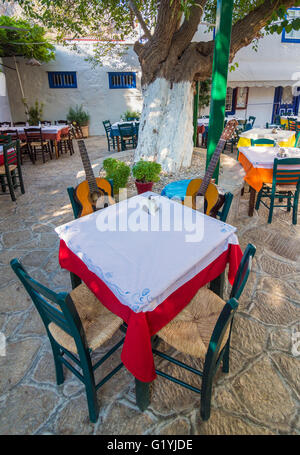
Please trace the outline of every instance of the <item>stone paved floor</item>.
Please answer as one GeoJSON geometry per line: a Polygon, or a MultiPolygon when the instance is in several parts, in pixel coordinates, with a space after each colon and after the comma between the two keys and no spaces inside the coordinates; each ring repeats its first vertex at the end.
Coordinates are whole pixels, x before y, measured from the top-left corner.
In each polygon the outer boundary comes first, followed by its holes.
{"type": "MultiPolygon", "coordinates": [[[[77,150],[75,156],[64,156],[58,160],[33,166],[28,162],[23,165],[26,194],[18,197],[17,203],[12,203],[9,196],[0,196],[0,329],[7,338],[7,356],[0,358],[0,434],[209,434],[299,434],[300,358],[292,354],[292,336],[294,331],[300,331],[300,259],[299,254],[300,226],[291,225],[291,216],[280,209],[276,210],[273,223],[268,226],[266,210],[262,209],[250,219],[247,215],[248,193],[241,199],[239,216],[236,222],[239,240],[243,248],[251,241],[258,247],[253,269],[241,300],[233,331],[231,357],[231,372],[227,375],[218,372],[213,394],[211,419],[204,423],[199,416],[199,397],[193,393],[161,379],[155,380],[151,407],[142,414],[135,405],[134,382],[131,376],[124,368],[99,391],[100,417],[96,425],[89,423],[85,394],[81,383],[68,372],[64,385],[56,386],[53,361],[48,340],[36,310],[13,274],[8,264],[13,257],[19,257],[30,273],[37,279],[56,290],[70,289],[69,275],[58,266],[58,240],[53,228],[73,218],[66,190],[67,186],[76,184],[76,174],[83,168],[77,150]]],[[[91,160],[107,156],[105,140],[98,137],[87,140],[91,160]]],[[[119,357],[116,353],[105,370],[118,363],[119,357]]],[[[185,380],[187,373],[174,372],[178,368],[165,366],[185,380]]],[[[155,185],[154,190],[159,191],[166,182],[165,177],[162,182],[155,185]]],[[[111,343],[120,336],[116,335],[111,343]]]]}

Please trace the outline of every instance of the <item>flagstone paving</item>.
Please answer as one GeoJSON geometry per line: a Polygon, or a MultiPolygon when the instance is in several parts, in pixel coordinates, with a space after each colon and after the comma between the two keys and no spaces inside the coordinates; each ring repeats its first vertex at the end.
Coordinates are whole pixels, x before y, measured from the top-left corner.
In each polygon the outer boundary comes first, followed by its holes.
{"type": "MultiPolygon", "coordinates": [[[[97,393],[102,410],[96,425],[89,422],[85,395],[83,385],[67,371],[65,384],[56,386],[54,367],[50,346],[45,330],[33,305],[9,267],[9,260],[18,256],[32,276],[55,290],[70,290],[69,273],[60,269],[58,262],[58,239],[54,231],[55,227],[73,219],[72,211],[66,190],[67,186],[75,186],[82,166],[77,148],[74,156],[65,155],[56,161],[33,165],[27,161],[23,166],[26,194],[19,197],[14,204],[8,195],[0,196],[0,329],[7,338],[6,357],[0,357],[0,434],[153,434],[179,435],[202,434],[208,435],[227,434],[300,434],[299,406],[300,392],[300,339],[295,336],[300,330],[300,225],[291,225],[291,215],[279,208],[275,211],[272,225],[267,224],[267,212],[263,207],[251,219],[247,215],[249,192],[240,199],[239,213],[234,223],[238,228],[238,237],[243,249],[250,241],[257,246],[253,269],[242,297],[233,330],[230,374],[218,372],[213,393],[211,419],[205,423],[201,420],[199,410],[199,396],[159,377],[152,387],[152,404],[146,412],[141,413],[135,405],[134,380],[124,368],[97,393]]],[[[86,140],[92,162],[108,156],[105,138],[96,137],[86,140]]],[[[195,384],[195,379],[161,360],[159,367],[195,384]]],[[[103,375],[120,360],[117,352],[102,371],[97,372],[97,378],[103,375]]],[[[166,175],[154,188],[158,193],[168,180],[166,175]]],[[[184,357],[162,343],[162,347],[180,358],[184,357]]],[[[131,161],[131,154],[119,153],[120,158],[131,161]]],[[[135,193],[132,179],[129,184],[129,196],[135,193]]],[[[198,366],[199,362],[193,359],[185,359],[198,366]]],[[[110,344],[121,336],[117,333],[110,344]]],[[[106,345],[100,353],[108,350],[106,345]]]]}

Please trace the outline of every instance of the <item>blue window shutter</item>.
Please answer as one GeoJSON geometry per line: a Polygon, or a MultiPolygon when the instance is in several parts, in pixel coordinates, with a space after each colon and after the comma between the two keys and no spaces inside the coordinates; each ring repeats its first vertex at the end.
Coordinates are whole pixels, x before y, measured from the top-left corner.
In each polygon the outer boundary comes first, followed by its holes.
{"type": "Polygon", "coordinates": [[[51,88],[77,88],[77,79],[76,72],[72,71],[73,72],[67,72],[57,71],[55,72],[48,72],[48,76],[49,86],[51,88]]]}
{"type": "Polygon", "coordinates": [[[132,88],[136,88],[136,73],[134,72],[110,72],[108,73],[109,81],[109,88],[112,89],[121,89],[132,88]]]}

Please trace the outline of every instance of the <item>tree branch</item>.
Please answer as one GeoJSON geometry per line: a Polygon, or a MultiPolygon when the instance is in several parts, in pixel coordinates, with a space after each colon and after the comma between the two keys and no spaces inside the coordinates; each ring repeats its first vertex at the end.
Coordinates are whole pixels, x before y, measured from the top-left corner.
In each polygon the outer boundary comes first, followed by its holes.
{"type": "Polygon", "coordinates": [[[242,48],[250,44],[255,38],[259,37],[259,33],[272,17],[273,12],[277,10],[279,6],[284,6],[287,8],[293,7],[295,0],[266,0],[259,6],[253,10],[242,19],[238,20],[232,27],[231,47],[230,54],[230,62],[234,59],[235,54],[242,48]]]}
{"type": "Polygon", "coordinates": [[[131,10],[132,10],[141,26],[144,32],[146,37],[150,40],[152,36],[143,18],[141,13],[137,7],[134,0],[129,0],[129,6],[131,10]]]}
{"type": "Polygon", "coordinates": [[[204,7],[208,0],[196,0],[195,5],[191,9],[190,13],[189,18],[185,18],[184,22],[183,22],[178,31],[174,34],[173,43],[178,49],[179,55],[186,47],[191,41],[198,29],[199,23],[204,11],[204,7]]]}

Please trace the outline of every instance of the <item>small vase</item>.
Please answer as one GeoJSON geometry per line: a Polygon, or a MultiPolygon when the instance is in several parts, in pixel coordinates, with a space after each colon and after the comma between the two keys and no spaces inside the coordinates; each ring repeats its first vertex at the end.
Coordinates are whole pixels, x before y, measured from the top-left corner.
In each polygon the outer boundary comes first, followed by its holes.
{"type": "Polygon", "coordinates": [[[141,194],[148,191],[152,191],[153,183],[154,182],[145,182],[145,183],[135,180],[135,182],[138,194],[141,194]]]}

